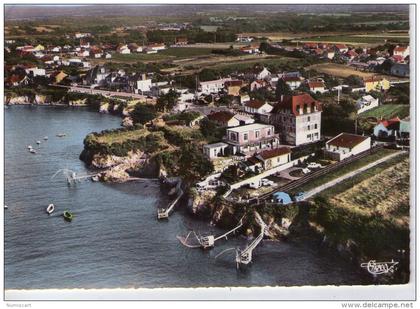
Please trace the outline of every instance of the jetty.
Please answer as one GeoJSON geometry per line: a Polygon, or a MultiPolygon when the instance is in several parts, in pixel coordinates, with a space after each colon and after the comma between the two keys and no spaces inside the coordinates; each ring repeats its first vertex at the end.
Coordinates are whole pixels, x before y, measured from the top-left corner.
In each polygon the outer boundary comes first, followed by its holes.
{"type": "Polygon", "coordinates": [[[60,173],[63,173],[69,185],[77,182],[78,181],[86,179],[92,179],[95,177],[99,177],[100,175],[100,173],[83,174],[79,174],[79,175],[75,172],[69,169],[60,169],[50,178],[52,179],[57,175],[60,173]]]}
{"type": "Polygon", "coordinates": [[[252,253],[253,251],[258,245],[262,240],[267,231],[266,232],[267,226],[262,219],[258,212],[255,212],[255,217],[261,228],[260,234],[243,250],[236,250],[236,262],[237,268],[238,270],[241,265],[247,265],[252,262],[252,253]]]}
{"type": "Polygon", "coordinates": [[[227,240],[227,236],[233,233],[237,230],[241,228],[243,225],[243,218],[245,217],[242,217],[239,221],[238,225],[232,229],[221,235],[216,237],[213,235],[204,236],[200,238],[200,244],[203,249],[213,248],[215,244],[215,242],[221,239],[226,238],[227,240]]]}
{"type": "Polygon", "coordinates": [[[157,216],[158,220],[163,219],[167,219],[177,203],[180,199],[183,196],[184,192],[181,187],[182,183],[182,181],[178,180],[175,188],[175,192],[177,192],[177,197],[170,203],[166,209],[164,208],[159,208],[157,212],[157,216]]]}

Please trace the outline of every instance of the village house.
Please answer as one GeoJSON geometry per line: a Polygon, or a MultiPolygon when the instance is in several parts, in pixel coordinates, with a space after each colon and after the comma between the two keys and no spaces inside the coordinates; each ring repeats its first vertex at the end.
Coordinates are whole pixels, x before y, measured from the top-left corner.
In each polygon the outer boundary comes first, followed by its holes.
{"type": "Polygon", "coordinates": [[[255,78],[258,80],[262,80],[270,77],[271,75],[271,73],[267,68],[263,67],[264,68],[260,70],[256,70],[255,73],[255,78]]]}
{"type": "Polygon", "coordinates": [[[81,48],[85,48],[89,49],[90,47],[90,42],[85,39],[80,39],[80,43],[79,44],[81,48]]]}
{"type": "Polygon", "coordinates": [[[89,50],[84,50],[80,51],[78,54],[77,52],[77,56],[82,58],[90,56],[90,54],[89,50]]]}
{"type": "Polygon", "coordinates": [[[347,53],[349,49],[345,44],[336,44],[335,46],[334,44],[334,49],[338,52],[342,54],[343,53],[347,53]]]}
{"type": "Polygon", "coordinates": [[[373,135],[380,138],[385,138],[393,136],[396,136],[400,128],[400,121],[401,121],[399,117],[396,117],[391,119],[385,120],[380,120],[373,130],[373,135]]]}
{"type": "Polygon", "coordinates": [[[258,90],[258,89],[267,87],[269,85],[267,81],[260,79],[258,79],[250,83],[250,91],[253,91],[258,90]]]}
{"type": "Polygon", "coordinates": [[[365,79],[364,80],[365,91],[367,92],[374,91],[378,91],[387,90],[390,88],[390,84],[388,80],[384,78],[377,76],[373,76],[365,79]]]}
{"type": "Polygon", "coordinates": [[[270,121],[279,131],[284,142],[293,145],[297,145],[319,141],[321,137],[321,103],[312,98],[309,94],[304,93],[302,94],[288,96],[284,96],[280,102],[275,105],[271,113],[270,121]]]}
{"type": "Polygon", "coordinates": [[[230,149],[232,154],[237,154],[241,153],[247,155],[266,149],[273,149],[279,147],[279,141],[278,134],[274,134],[274,126],[266,124],[254,123],[255,124],[250,124],[227,129],[226,132],[225,142],[230,145],[230,149]]]}
{"type": "Polygon", "coordinates": [[[25,71],[28,75],[32,75],[33,77],[38,76],[45,76],[46,74],[46,73],[45,69],[34,66],[35,67],[27,67],[25,70],[25,71]]]}
{"type": "Polygon", "coordinates": [[[390,73],[393,75],[401,77],[409,77],[409,66],[408,64],[404,64],[397,63],[393,64],[390,70],[390,73]]]}
{"type": "Polygon", "coordinates": [[[92,35],[89,33],[82,33],[78,32],[76,33],[75,34],[75,38],[77,39],[89,37],[92,35]]]}
{"type": "Polygon", "coordinates": [[[213,160],[219,157],[225,156],[227,153],[227,151],[226,150],[229,145],[225,143],[221,142],[217,143],[209,144],[203,146],[203,152],[208,159],[213,160]]]}
{"type": "MultiPolygon", "coordinates": [[[[88,71],[86,75],[84,80],[84,84],[89,85],[101,85],[105,83],[105,79],[110,73],[110,71],[106,68],[99,65],[88,71]]],[[[79,64],[81,62],[80,59],[73,59],[75,60],[79,60],[79,64]]]]}
{"type": "Polygon", "coordinates": [[[376,99],[370,95],[366,95],[357,100],[356,105],[357,114],[359,114],[378,106],[379,106],[379,99],[376,99]]]}
{"type": "Polygon", "coordinates": [[[21,75],[13,74],[8,78],[6,79],[5,84],[8,86],[15,86],[27,85],[29,82],[29,78],[25,75],[21,75]]]}
{"type": "Polygon", "coordinates": [[[308,84],[309,90],[313,93],[323,93],[327,91],[325,88],[325,85],[323,81],[309,81],[308,84]]]}
{"type": "Polygon", "coordinates": [[[295,76],[284,76],[282,79],[289,87],[292,91],[300,87],[303,80],[301,77],[295,76]]]}
{"type": "Polygon", "coordinates": [[[54,82],[58,84],[59,83],[63,81],[63,80],[69,75],[65,73],[62,71],[58,71],[60,72],[56,72],[51,75],[51,76],[54,80],[54,82]]]}
{"type": "Polygon", "coordinates": [[[135,43],[129,43],[127,46],[130,50],[131,53],[139,53],[143,52],[143,47],[138,45],[135,43]]]}
{"type": "Polygon", "coordinates": [[[166,49],[166,47],[164,43],[152,43],[147,46],[148,48],[149,49],[157,51],[164,50],[166,49]]]}
{"type": "Polygon", "coordinates": [[[229,78],[226,78],[222,79],[207,81],[200,82],[200,89],[202,93],[206,95],[210,94],[217,93],[221,92],[224,88],[225,86],[225,82],[229,81],[231,79],[229,78]]]}
{"type": "Polygon", "coordinates": [[[120,44],[117,48],[116,51],[117,53],[124,54],[130,54],[131,52],[127,45],[120,44]]]}
{"type": "Polygon", "coordinates": [[[263,168],[266,170],[277,167],[281,165],[285,164],[291,161],[291,152],[290,148],[286,147],[280,147],[275,149],[265,150],[257,154],[256,157],[258,159],[263,163],[263,168]]]}
{"type": "Polygon", "coordinates": [[[331,60],[332,59],[334,58],[336,53],[334,49],[330,49],[328,50],[324,53],[324,55],[325,57],[331,60]]]}
{"type": "Polygon", "coordinates": [[[225,87],[227,91],[227,95],[235,96],[239,96],[241,88],[242,88],[243,84],[244,83],[240,80],[230,80],[225,82],[225,87]]]}
{"type": "Polygon", "coordinates": [[[177,37],[175,40],[175,45],[179,46],[186,45],[188,44],[188,40],[187,37],[177,37]]]}
{"type": "Polygon", "coordinates": [[[252,54],[259,53],[259,46],[257,45],[247,45],[249,46],[244,46],[240,48],[240,51],[246,54],[252,54]]]}
{"type": "Polygon", "coordinates": [[[236,118],[234,114],[228,111],[218,111],[212,113],[207,116],[209,120],[213,121],[214,122],[218,125],[222,127],[235,127],[240,125],[240,120],[236,118]]]}
{"type": "Polygon", "coordinates": [[[355,50],[351,49],[353,50],[349,50],[346,54],[346,55],[350,61],[351,61],[357,57],[358,57],[358,53],[355,50]]]}
{"type": "Polygon", "coordinates": [[[253,41],[253,38],[249,36],[238,35],[236,41],[243,43],[248,43],[253,41]]]}
{"type": "Polygon", "coordinates": [[[273,108],[271,105],[263,101],[257,100],[251,100],[245,104],[244,107],[245,112],[252,114],[267,114],[271,112],[273,108]]]}
{"type": "Polygon", "coordinates": [[[398,46],[398,45],[394,48],[393,53],[393,55],[396,56],[400,56],[404,58],[407,58],[405,57],[409,56],[409,46],[398,46]]]}
{"type": "Polygon", "coordinates": [[[140,94],[148,93],[151,91],[152,85],[152,79],[147,78],[147,75],[145,74],[140,74],[140,76],[137,76],[135,77],[136,81],[134,92],[140,94]]]}
{"type": "Polygon", "coordinates": [[[371,149],[371,138],[367,136],[363,136],[352,134],[346,133],[342,133],[337,136],[326,142],[326,146],[324,150],[324,154],[333,160],[340,161],[353,155],[356,155],[367,150],[371,149]]]}

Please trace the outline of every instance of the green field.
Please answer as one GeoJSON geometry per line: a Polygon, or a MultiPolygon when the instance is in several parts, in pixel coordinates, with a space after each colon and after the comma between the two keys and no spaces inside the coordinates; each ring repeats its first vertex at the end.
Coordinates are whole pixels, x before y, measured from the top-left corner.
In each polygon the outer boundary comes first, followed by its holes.
{"type": "Polygon", "coordinates": [[[329,173],[312,180],[296,189],[291,193],[303,192],[311,190],[317,187],[335,179],[369,164],[395,152],[397,150],[385,149],[381,149],[381,150],[360,159],[342,167],[337,170],[330,172],[329,173]]]}
{"type": "Polygon", "coordinates": [[[165,50],[159,51],[155,54],[134,53],[128,54],[119,54],[117,53],[113,54],[113,58],[111,60],[128,62],[147,61],[153,61],[174,59],[178,59],[202,56],[211,55],[212,48],[192,48],[180,47],[178,48],[169,48],[165,50]]]}
{"type": "Polygon", "coordinates": [[[405,117],[409,116],[410,112],[410,107],[409,105],[401,104],[385,104],[387,105],[382,105],[365,112],[360,114],[359,118],[371,117],[375,117],[379,119],[382,117],[382,118],[387,119],[399,116],[398,117],[401,119],[405,118],[405,117]]]}
{"type": "Polygon", "coordinates": [[[349,35],[344,35],[340,36],[338,35],[330,36],[308,37],[298,41],[303,42],[340,42],[366,44],[382,44],[386,42],[385,39],[388,42],[396,43],[405,44],[409,43],[409,37],[398,37],[398,38],[390,36],[377,34],[379,36],[367,36],[365,37],[349,35]]]}
{"type": "Polygon", "coordinates": [[[147,135],[149,132],[145,129],[141,128],[141,129],[126,131],[117,131],[93,137],[98,143],[102,144],[106,144],[110,145],[116,143],[122,143],[129,140],[136,140],[147,135]]]}

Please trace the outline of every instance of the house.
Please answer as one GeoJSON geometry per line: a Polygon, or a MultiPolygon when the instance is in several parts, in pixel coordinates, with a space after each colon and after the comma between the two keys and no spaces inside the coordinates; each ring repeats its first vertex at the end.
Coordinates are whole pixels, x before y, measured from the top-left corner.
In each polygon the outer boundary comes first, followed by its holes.
{"type": "Polygon", "coordinates": [[[96,58],[101,58],[103,54],[103,51],[99,48],[91,48],[89,54],[91,57],[96,58]]]}
{"type": "Polygon", "coordinates": [[[113,56],[109,53],[106,53],[105,55],[105,59],[111,59],[112,57],[113,56]]]}
{"type": "Polygon", "coordinates": [[[10,86],[14,86],[27,85],[29,82],[29,78],[25,75],[20,75],[14,74],[12,75],[6,79],[5,84],[10,86]]]}
{"type": "Polygon", "coordinates": [[[240,80],[230,80],[225,82],[225,87],[227,91],[227,94],[233,96],[239,96],[241,88],[242,88],[243,84],[244,83],[240,80]]]}
{"type": "Polygon", "coordinates": [[[321,137],[321,116],[322,110],[320,102],[314,99],[307,93],[300,94],[289,96],[284,96],[274,107],[271,113],[270,122],[272,124],[279,130],[282,140],[289,144],[297,145],[319,141],[321,137]]]}
{"type": "Polygon", "coordinates": [[[373,135],[380,138],[385,138],[393,136],[396,136],[398,132],[400,129],[400,125],[401,119],[400,121],[399,117],[397,117],[387,120],[380,120],[373,130],[373,135]]]}
{"type": "Polygon", "coordinates": [[[262,161],[263,165],[263,167],[265,170],[277,167],[278,166],[282,165],[291,161],[291,150],[287,147],[278,147],[280,148],[265,150],[261,152],[256,155],[256,158],[262,161]]]}
{"type": "Polygon", "coordinates": [[[84,57],[88,57],[90,54],[91,53],[87,50],[84,50],[80,51],[77,55],[77,56],[82,58],[84,57]]]}
{"type": "Polygon", "coordinates": [[[92,36],[91,35],[90,33],[82,33],[78,32],[76,33],[75,34],[75,38],[78,39],[88,37],[92,36]]]}
{"type": "Polygon", "coordinates": [[[25,69],[25,71],[28,75],[37,76],[45,76],[46,72],[45,69],[36,67],[29,67],[25,69]]]}
{"type": "Polygon", "coordinates": [[[62,71],[58,72],[57,72],[51,76],[54,78],[54,82],[57,83],[59,83],[65,79],[68,75],[62,71]]]}
{"type": "Polygon", "coordinates": [[[356,105],[357,114],[359,114],[378,106],[379,106],[379,99],[376,99],[370,95],[366,95],[357,100],[356,105]]]}
{"type": "Polygon", "coordinates": [[[271,105],[263,101],[257,100],[251,100],[245,104],[244,107],[245,112],[252,114],[266,114],[271,112],[273,108],[271,105]]]}
{"type": "Polygon", "coordinates": [[[137,52],[138,53],[139,53],[143,52],[143,47],[141,46],[139,46],[135,43],[130,43],[129,45],[128,43],[128,48],[129,48],[131,53],[137,52]]]}
{"type": "Polygon", "coordinates": [[[235,114],[234,117],[236,119],[239,121],[239,125],[243,125],[250,124],[254,123],[255,121],[254,119],[246,115],[240,114],[235,114]]]}
{"type": "Polygon", "coordinates": [[[166,48],[165,44],[163,43],[152,43],[154,44],[150,44],[147,46],[148,48],[149,49],[157,51],[161,50],[165,50],[166,48]]]}
{"type": "Polygon", "coordinates": [[[175,40],[175,45],[182,46],[182,45],[186,45],[188,44],[188,40],[187,37],[177,37],[175,40]]]}
{"type": "Polygon", "coordinates": [[[237,39],[235,40],[242,43],[248,43],[253,41],[253,38],[249,36],[238,35],[237,39]]]}
{"type": "Polygon", "coordinates": [[[240,51],[246,54],[252,54],[259,53],[259,46],[257,45],[247,45],[249,46],[244,46],[240,48],[240,51]]]}
{"type": "Polygon", "coordinates": [[[56,53],[61,52],[61,47],[59,46],[55,46],[57,47],[53,47],[51,50],[51,52],[52,52],[56,53]]]}
{"type": "Polygon", "coordinates": [[[324,55],[325,57],[331,60],[332,59],[335,57],[335,51],[334,49],[330,49],[328,50],[324,53],[324,55]]]}
{"type": "Polygon", "coordinates": [[[79,44],[81,48],[90,48],[90,42],[84,39],[80,39],[80,44],[79,44]]]}
{"type": "Polygon", "coordinates": [[[330,158],[334,160],[340,161],[351,156],[356,155],[367,150],[371,149],[371,138],[367,136],[363,136],[352,134],[346,133],[342,133],[337,136],[326,142],[326,146],[324,150],[324,154],[330,158]]]}
{"type": "Polygon", "coordinates": [[[43,45],[39,44],[37,46],[33,48],[33,51],[44,51],[45,49],[45,47],[43,45]]]}
{"type": "Polygon", "coordinates": [[[345,44],[337,44],[333,46],[335,47],[334,48],[337,52],[342,53],[347,53],[349,49],[348,48],[345,44]]]}
{"type": "Polygon", "coordinates": [[[374,91],[378,91],[387,90],[390,88],[390,84],[388,80],[384,78],[377,76],[374,76],[364,79],[365,91],[367,92],[374,91]]]}
{"type": "Polygon", "coordinates": [[[134,92],[137,93],[141,94],[150,92],[152,87],[152,79],[147,78],[146,74],[141,74],[139,78],[136,79],[136,83],[135,87],[134,92]]]}
{"type": "MultiPolygon", "coordinates": [[[[100,85],[105,83],[106,76],[107,77],[110,73],[110,71],[106,68],[100,65],[96,66],[92,69],[88,71],[85,77],[84,82],[85,84],[90,85],[100,85]]],[[[77,59],[79,62],[80,63],[80,59],[77,59]]]]}
{"type": "Polygon", "coordinates": [[[393,64],[390,70],[390,73],[393,75],[401,77],[409,77],[409,66],[408,64],[404,64],[397,63],[393,64]]]}
{"type": "Polygon", "coordinates": [[[227,78],[225,78],[223,79],[214,80],[208,81],[200,82],[200,88],[202,93],[208,95],[208,94],[217,93],[221,92],[224,88],[225,82],[229,81],[231,79],[227,78]]]}
{"type": "Polygon", "coordinates": [[[278,148],[279,144],[279,140],[278,135],[274,133],[274,126],[266,124],[255,123],[226,129],[226,134],[225,141],[230,145],[230,149],[232,154],[236,154],[240,153],[245,154],[255,153],[261,150],[278,148]]]}
{"type": "Polygon", "coordinates": [[[144,49],[142,50],[147,54],[157,54],[158,52],[158,50],[147,47],[144,49]]]}
{"type": "Polygon", "coordinates": [[[308,84],[308,86],[311,92],[314,93],[323,93],[327,91],[325,88],[325,85],[323,81],[309,81],[308,84]]]}
{"type": "Polygon", "coordinates": [[[354,58],[358,57],[358,53],[354,50],[349,50],[346,54],[347,57],[351,60],[355,59],[354,58]]]}
{"type": "Polygon", "coordinates": [[[303,49],[316,49],[318,48],[318,44],[317,43],[309,42],[307,44],[306,42],[303,46],[303,49]]]}
{"type": "Polygon", "coordinates": [[[259,173],[263,170],[263,165],[262,161],[256,158],[256,156],[252,156],[243,161],[239,161],[241,162],[239,163],[243,168],[244,170],[259,173]]]}
{"type": "Polygon", "coordinates": [[[127,45],[123,45],[121,44],[117,47],[116,51],[121,54],[130,54],[131,52],[127,45]]]}
{"type": "Polygon", "coordinates": [[[208,159],[212,160],[218,157],[224,156],[228,153],[227,152],[226,150],[229,145],[225,143],[221,142],[217,143],[209,144],[203,146],[203,152],[208,159]]]}
{"type": "Polygon", "coordinates": [[[301,77],[295,76],[285,76],[282,78],[284,82],[288,85],[291,90],[294,90],[300,87],[301,84],[303,79],[301,77]]]}
{"type": "Polygon", "coordinates": [[[398,46],[398,45],[394,48],[393,53],[393,55],[396,56],[400,56],[404,58],[407,58],[405,57],[409,56],[409,46],[398,46]]]}
{"type": "Polygon", "coordinates": [[[266,68],[264,66],[262,70],[257,70],[256,73],[255,78],[259,80],[265,79],[271,76],[271,72],[266,68]]]}
{"type": "Polygon", "coordinates": [[[259,89],[262,88],[267,87],[269,85],[267,81],[260,79],[258,79],[252,82],[251,81],[250,87],[250,91],[254,91],[259,89]]]}
{"type": "Polygon", "coordinates": [[[240,120],[236,119],[234,114],[228,111],[217,111],[219,112],[214,112],[208,115],[208,119],[214,122],[218,125],[222,127],[235,127],[240,125],[240,120]]]}

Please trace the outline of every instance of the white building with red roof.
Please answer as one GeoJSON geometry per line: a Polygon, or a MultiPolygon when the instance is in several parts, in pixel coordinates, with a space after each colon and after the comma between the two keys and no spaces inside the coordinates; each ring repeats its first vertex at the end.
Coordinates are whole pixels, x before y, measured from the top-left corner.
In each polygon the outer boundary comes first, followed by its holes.
{"type": "Polygon", "coordinates": [[[393,53],[393,55],[396,56],[400,56],[404,58],[408,56],[409,56],[409,46],[398,46],[398,45],[394,48],[393,53]]]}
{"type": "Polygon", "coordinates": [[[284,96],[281,101],[276,104],[271,113],[270,121],[279,131],[279,133],[283,141],[289,144],[298,145],[314,142],[320,140],[321,134],[321,116],[322,110],[321,103],[313,98],[307,93],[290,96],[284,96]]]}
{"type": "Polygon", "coordinates": [[[371,147],[371,138],[367,136],[363,136],[352,134],[346,133],[342,133],[327,142],[324,151],[326,155],[334,160],[340,161],[353,155],[355,155],[370,149],[371,147]]]}

